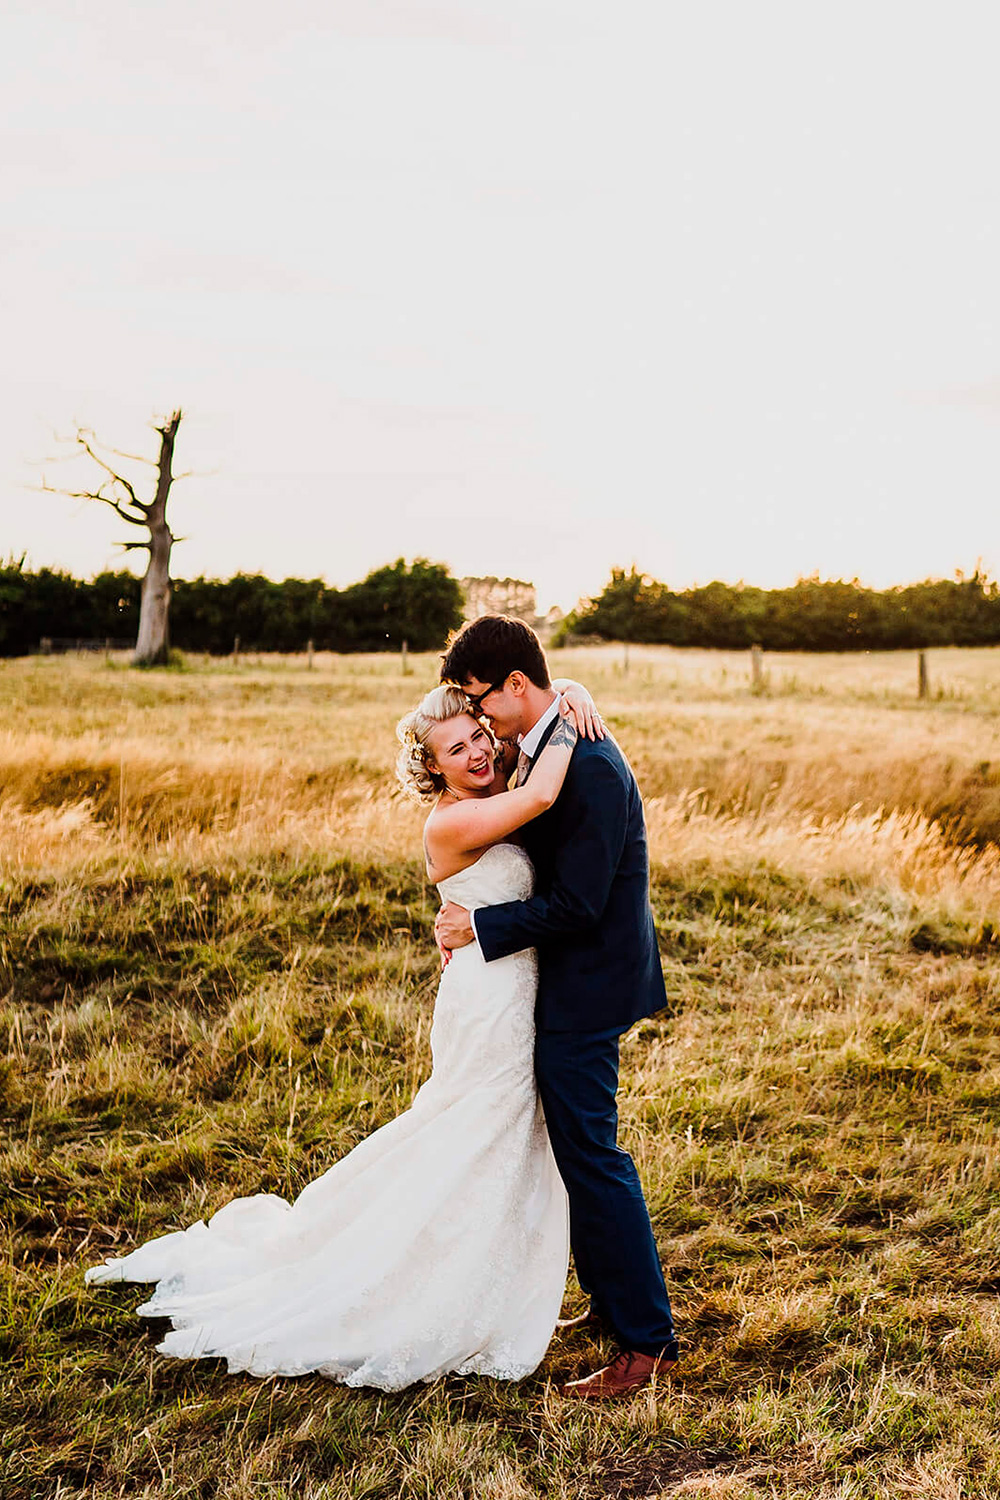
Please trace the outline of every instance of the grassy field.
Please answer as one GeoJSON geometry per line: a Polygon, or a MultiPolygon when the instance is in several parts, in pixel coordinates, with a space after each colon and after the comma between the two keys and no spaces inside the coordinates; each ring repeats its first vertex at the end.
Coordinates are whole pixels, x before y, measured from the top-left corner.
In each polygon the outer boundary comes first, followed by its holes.
{"type": "Polygon", "coordinates": [[[634,1030],[623,1047],[622,1131],[643,1173],[685,1351],[669,1391],[590,1411],[562,1401],[554,1386],[602,1352],[582,1337],[555,1342],[538,1375],[518,1386],[451,1381],[394,1396],[349,1392],[318,1379],[266,1382],[227,1376],[216,1361],[180,1366],[154,1354],[159,1329],[133,1317],[140,1288],[84,1289],[83,1267],[141,1238],[208,1215],[239,1192],[294,1192],[410,1100],[425,1072],[437,967],[430,938],[435,902],[418,863],[420,812],[391,795],[394,721],[434,679],[435,660],[373,657],[188,662],[188,669],[135,674],[121,664],[64,659],[0,662],[0,1193],[5,1244],[0,1331],[0,1491],[5,1499],[144,1496],[285,1500],[422,1500],[702,1496],[707,1498],[1000,1497],[1000,966],[1000,652],[930,652],[932,698],[917,702],[915,657],[770,657],[768,692],[751,694],[745,656],[644,649],[557,652],[554,667],[591,685],[647,794],[657,915],[671,1010],[634,1030]]]}

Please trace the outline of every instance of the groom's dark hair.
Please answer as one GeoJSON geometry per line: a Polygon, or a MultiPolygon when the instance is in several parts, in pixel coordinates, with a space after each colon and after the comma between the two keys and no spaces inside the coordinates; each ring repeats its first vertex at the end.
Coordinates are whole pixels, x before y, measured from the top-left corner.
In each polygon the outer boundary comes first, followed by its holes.
{"type": "Polygon", "coordinates": [[[536,633],[522,621],[504,615],[484,615],[466,623],[449,642],[442,664],[440,680],[462,686],[470,678],[493,684],[501,684],[512,671],[520,671],[538,688],[549,688],[550,679],[545,656],[536,633]]]}

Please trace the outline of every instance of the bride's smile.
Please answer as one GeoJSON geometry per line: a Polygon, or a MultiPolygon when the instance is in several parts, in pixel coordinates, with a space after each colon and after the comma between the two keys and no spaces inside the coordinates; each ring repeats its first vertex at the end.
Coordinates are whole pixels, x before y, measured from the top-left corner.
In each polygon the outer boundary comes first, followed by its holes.
{"type": "Polygon", "coordinates": [[[460,714],[435,726],[428,739],[428,768],[437,772],[443,777],[446,789],[455,797],[487,796],[496,774],[492,740],[482,725],[468,714],[460,714]]]}

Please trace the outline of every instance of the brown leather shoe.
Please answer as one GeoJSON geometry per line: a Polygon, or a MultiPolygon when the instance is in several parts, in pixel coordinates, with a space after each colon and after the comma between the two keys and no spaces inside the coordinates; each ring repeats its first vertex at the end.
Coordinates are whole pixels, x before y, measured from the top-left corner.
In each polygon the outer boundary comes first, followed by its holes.
{"type": "Polygon", "coordinates": [[[662,1380],[676,1363],[675,1359],[651,1356],[635,1351],[623,1350],[611,1363],[588,1376],[562,1386],[560,1392],[563,1396],[578,1399],[605,1399],[626,1396],[656,1381],[662,1380]]]}
{"type": "Polygon", "coordinates": [[[586,1313],[574,1317],[558,1320],[555,1326],[558,1331],[565,1331],[579,1330],[591,1332],[595,1335],[606,1333],[610,1331],[606,1321],[591,1307],[586,1313]]]}

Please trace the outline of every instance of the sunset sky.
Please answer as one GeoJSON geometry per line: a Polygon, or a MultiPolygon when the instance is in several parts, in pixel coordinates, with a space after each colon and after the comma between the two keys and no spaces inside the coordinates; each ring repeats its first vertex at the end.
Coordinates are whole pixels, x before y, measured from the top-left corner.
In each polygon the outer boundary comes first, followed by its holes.
{"type": "Polygon", "coordinates": [[[86,470],[43,463],[78,419],[118,448],[156,450],[149,419],[184,406],[177,464],[198,471],[174,495],[175,572],[300,574],[343,584],[400,555],[446,561],[455,572],[532,578],[543,607],[600,590],[613,564],[635,564],[678,587],[716,577],[776,586],[811,572],[887,584],[1000,564],[1000,108],[991,6],[965,3],[687,3],[641,0],[174,0],[168,7],[127,0],[7,0],[0,28],[3,365],[0,371],[0,553],[85,574],[119,563],[123,526],[111,513],[28,491],[41,476],[77,487],[86,470]]]}

